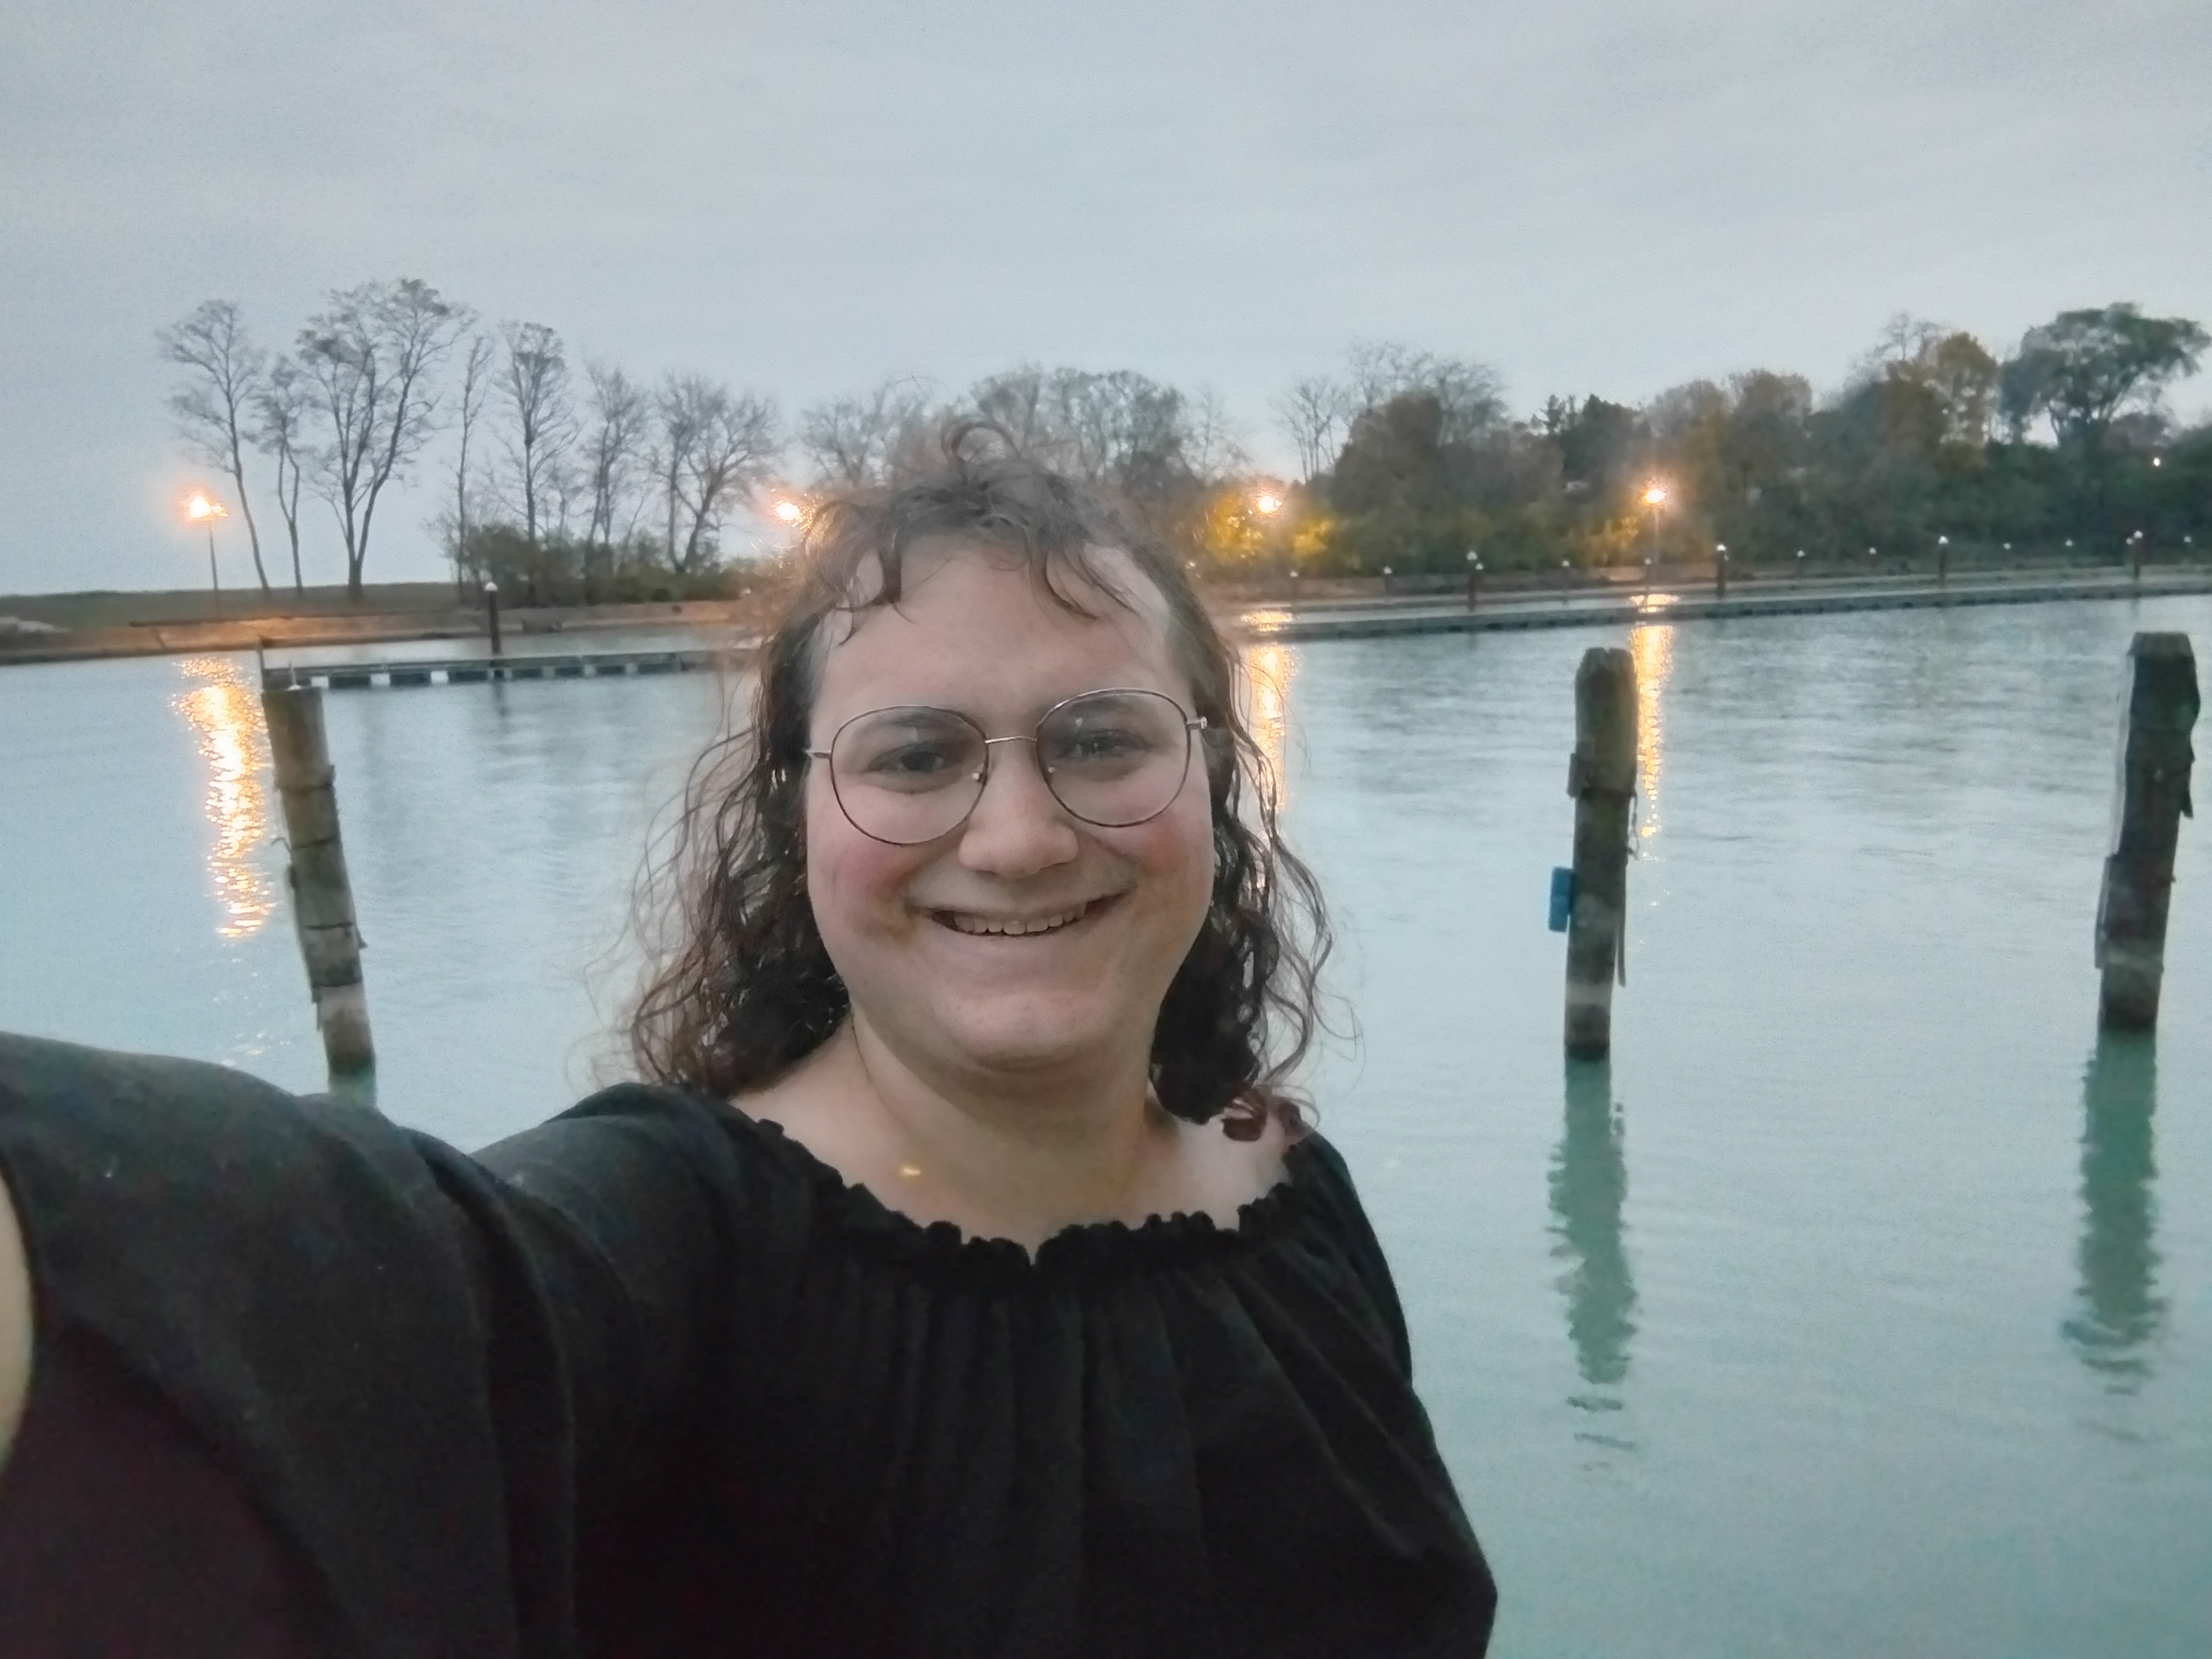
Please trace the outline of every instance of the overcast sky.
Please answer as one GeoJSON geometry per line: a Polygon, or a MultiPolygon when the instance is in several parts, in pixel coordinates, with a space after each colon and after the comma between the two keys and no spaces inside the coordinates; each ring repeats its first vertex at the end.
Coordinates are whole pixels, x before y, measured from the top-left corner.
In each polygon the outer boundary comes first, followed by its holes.
{"type": "MultiPolygon", "coordinates": [[[[956,386],[1022,360],[1138,370],[1223,393],[1263,457],[1287,460],[1267,403],[1292,377],[1332,368],[1354,340],[1395,339],[1495,363],[1522,410],[1555,392],[1639,400],[1678,380],[1764,365],[1832,386],[1899,309],[1972,329],[2001,351],[2057,310],[2119,300],[2212,321],[2212,6],[2204,0],[1669,0],[1480,3],[837,0],[289,3],[12,0],[0,22],[0,592],[191,584],[204,551],[173,520],[182,486],[152,332],[211,295],[238,299],[261,338],[284,343],[329,288],[416,275],[492,318],[544,321],[584,351],[646,374],[695,368],[778,398],[787,410],[904,371],[956,386]]],[[[439,574],[420,493],[380,508],[370,580],[439,574]]],[[[319,509],[307,549],[310,580],[342,577],[336,534],[319,509]]],[[[2185,415],[2212,404],[2212,376],[2174,395],[2185,415]]],[[[240,535],[225,574],[247,577],[240,535]]]]}

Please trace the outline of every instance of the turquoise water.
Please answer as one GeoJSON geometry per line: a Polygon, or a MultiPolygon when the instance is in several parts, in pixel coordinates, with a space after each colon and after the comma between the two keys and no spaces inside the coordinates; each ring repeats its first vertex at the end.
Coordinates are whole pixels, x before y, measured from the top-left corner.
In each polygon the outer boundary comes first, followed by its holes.
{"type": "MultiPolygon", "coordinates": [[[[1291,834],[1323,874],[1345,940],[1332,979],[1359,1033],[1322,1057],[1311,1080],[1325,1127],[1350,1156],[1406,1294],[1423,1393],[1502,1583],[1501,1655],[2185,1655],[2212,1649],[2212,830],[2185,823],[2160,1030],[2154,1041],[2099,1042],[2090,931],[2109,820],[2122,661],[2133,629],[2185,629],[2212,652],[2212,599],[2160,600],[1255,647],[1256,711],[1284,752],[1291,834]],[[1559,1060],[1562,939],[1544,931],[1546,878],[1569,850],[1572,672],[1587,645],[1628,642],[1645,687],[1628,969],[1609,1068],[1559,1060]]],[[[646,832],[721,709],[717,681],[690,677],[336,693],[327,705],[388,1111],[470,1144],[534,1120],[591,1085],[625,974],[622,935],[646,832]]],[[[320,1085],[319,1054],[281,890],[281,854],[247,665],[217,659],[72,665],[0,673],[0,1025],[230,1061],[296,1088],[320,1085]]]]}

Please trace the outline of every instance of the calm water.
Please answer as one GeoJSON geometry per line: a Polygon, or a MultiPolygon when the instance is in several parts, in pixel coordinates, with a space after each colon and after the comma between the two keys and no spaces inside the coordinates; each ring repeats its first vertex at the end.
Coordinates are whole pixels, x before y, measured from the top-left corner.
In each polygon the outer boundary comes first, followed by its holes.
{"type": "MultiPolygon", "coordinates": [[[[2109,820],[2121,662],[2133,628],[2186,629],[2212,659],[2212,599],[1642,628],[1644,772],[1629,952],[1612,1066],[1566,1069],[1558,1055],[1563,941],[1543,928],[1547,871],[1567,853],[1572,670],[1600,631],[1259,648],[1260,712],[1285,750],[1292,835],[1324,874],[1346,939],[1334,980],[1361,1028],[1313,1077],[1326,1127],[1349,1154],[1402,1280],[1425,1399],[1503,1583],[1502,1655],[2203,1655],[2212,1633],[2212,831],[2185,823],[2161,1030],[2154,1043],[2099,1042],[2089,935],[2109,820]]],[[[590,1085],[646,830],[720,712],[714,681],[687,678],[340,693],[327,704],[389,1111],[470,1144],[533,1121],[590,1085]]],[[[294,1087],[319,1086],[319,1055],[283,898],[270,790],[246,666],[210,659],[0,672],[0,1025],[230,1061],[294,1087]]]]}

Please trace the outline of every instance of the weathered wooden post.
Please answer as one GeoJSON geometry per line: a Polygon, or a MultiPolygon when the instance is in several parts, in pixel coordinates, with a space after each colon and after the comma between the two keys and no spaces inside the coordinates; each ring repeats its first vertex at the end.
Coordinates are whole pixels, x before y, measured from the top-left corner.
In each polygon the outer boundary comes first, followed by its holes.
{"type": "Polygon", "coordinates": [[[2189,787],[2193,756],[2190,736],[2200,708],[2199,693],[2191,641],[2185,633],[2136,633],[2130,647],[2131,677],[2122,744],[2112,850],[2106,858],[2096,925],[2095,961],[2101,972],[2100,1023],[2110,1029],[2146,1030],[2155,1026],[2162,975],[2163,951],[2181,815],[2193,815],[2189,787]]]}
{"type": "Polygon", "coordinates": [[[1576,800],[1573,845],[1573,899],[1568,931],[1565,1027],[1565,1052],[1570,1058],[1597,1058],[1609,1054],[1612,989],[1617,975],[1625,983],[1626,879],[1630,807],[1636,787],[1637,686],[1632,656],[1620,647],[1593,647],[1585,653],[1575,679],[1577,742],[1570,764],[1568,792],[1576,800]]]}
{"type": "Polygon", "coordinates": [[[264,690],[263,702],[289,848],[288,878],[301,946],[330,1071],[336,1077],[373,1068],[374,1058],[361,964],[362,946],[341,840],[320,690],[304,687],[264,690]]]}

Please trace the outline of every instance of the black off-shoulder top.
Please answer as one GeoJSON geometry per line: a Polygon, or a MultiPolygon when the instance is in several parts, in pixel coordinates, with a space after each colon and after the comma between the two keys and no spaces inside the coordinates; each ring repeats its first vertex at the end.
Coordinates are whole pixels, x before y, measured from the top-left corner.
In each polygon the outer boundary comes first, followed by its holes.
{"type": "Polygon", "coordinates": [[[39,1562],[0,1562],[0,1639],[36,1637],[7,1624],[11,1571],[19,1607],[66,1607],[67,1527],[93,1524],[56,1497],[87,1438],[54,1382],[94,1355],[238,1494],[198,1539],[216,1585],[266,1580],[212,1559],[244,1552],[282,1564],[254,1631],[282,1612],[301,1651],[418,1656],[1476,1656],[1486,1649],[1495,1592],[1412,1386],[1406,1329],[1386,1264],[1339,1155],[1317,1135],[1288,1151],[1283,1181],[1224,1229],[1202,1215],[1071,1227],[1036,1251],[915,1223],[845,1181],[773,1126],[679,1091],[628,1085],[471,1158],[356,1108],[295,1097],[216,1067],[0,1038],[0,1159],[30,1245],[43,1356],[13,1463],[0,1477],[0,1538],[42,1537],[39,1562]]]}

